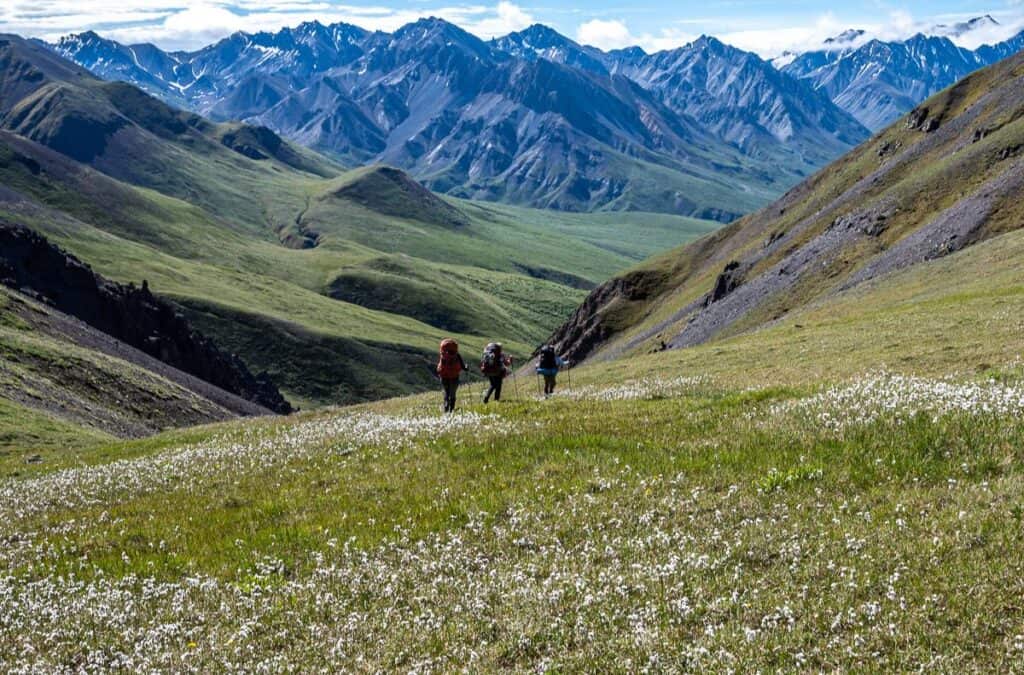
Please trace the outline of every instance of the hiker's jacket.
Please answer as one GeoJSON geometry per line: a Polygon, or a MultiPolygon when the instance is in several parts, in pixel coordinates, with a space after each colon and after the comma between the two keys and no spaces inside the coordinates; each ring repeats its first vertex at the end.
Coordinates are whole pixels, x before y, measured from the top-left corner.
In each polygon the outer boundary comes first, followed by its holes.
{"type": "Polygon", "coordinates": [[[555,360],[556,368],[542,368],[538,365],[536,371],[538,374],[548,376],[557,375],[561,368],[567,365],[567,362],[560,357],[556,355],[555,360]]]}

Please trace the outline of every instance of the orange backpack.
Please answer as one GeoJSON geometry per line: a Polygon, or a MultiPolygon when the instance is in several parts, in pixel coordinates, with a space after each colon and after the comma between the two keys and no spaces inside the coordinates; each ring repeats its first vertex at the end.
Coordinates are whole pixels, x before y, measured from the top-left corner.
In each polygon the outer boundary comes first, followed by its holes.
{"type": "Polygon", "coordinates": [[[439,351],[439,361],[436,369],[439,377],[443,379],[455,379],[459,377],[462,371],[462,363],[459,355],[459,351],[458,343],[453,339],[447,338],[441,341],[439,351]]]}

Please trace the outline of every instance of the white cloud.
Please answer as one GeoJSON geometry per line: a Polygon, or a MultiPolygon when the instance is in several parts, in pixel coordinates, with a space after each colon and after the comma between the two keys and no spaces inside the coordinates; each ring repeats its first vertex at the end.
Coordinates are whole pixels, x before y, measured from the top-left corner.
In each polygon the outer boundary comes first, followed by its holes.
{"type": "MultiPolygon", "coordinates": [[[[830,12],[821,15],[805,25],[770,27],[761,27],[764,21],[755,27],[703,31],[726,43],[758,54],[764,58],[774,58],[786,52],[799,52],[826,48],[825,40],[838,35],[848,29],[862,29],[865,34],[849,42],[833,45],[837,47],[858,46],[874,38],[893,41],[906,39],[917,33],[933,34],[938,23],[950,24],[968,20],[978,14],[936,17],[925,21],[918,21],[906,10],[896,10],[877,23],[851,23],[840,19],[830,12]]],[[[638,45],[651,52],[675,48],[689,43],[698,37],[698,33],[674,27],[664,28],[657,34],[632,32],[624,21],[615,19],[593,19],[580,25],[577,31],[577,41],[606,49],[638,45]]],[[[1024,16],[1019,12],[1008,12],[1003,15],[994,14],[1001,25],[984,25],[979,29],[951,39],[958,45],[971,49],[1005,40],[1019,33],[1024,27],[1024,16]]],[[[675,22],[677,26],[691,27],[735,24],[735,21],[719,18],[675,22]]]]}
{"type": "Polygon", "coordinates": [[[509,33],[524,29],[537,22],[533,16],[515,4],[503,0],[494,8],[493,14],[472,22],[462,23],[461,27],[470,32],[482,38],[491,38],[503,36],[509,33]]]}
{"type": "Polygon", "coordinates": [[[577,31],[577,41],[582,44],[596,47],[606,50],[632,46],[638,43],[632,35],[624,22],[616,20],[593,19],[580,25],[577,31]]]}
{"type": "Polygon", "coordinates": [[[594,19],[581,24],[577,30],[577,41],[583,44],[605,49],[615,49],[633,46],[640,46],[649,52],[671,49],[690,43],[699,36],[692,33],[673,28],[665,28],[657,35],[646,33],[639,35],[634,35],[623,21],[594,19]]]}
{"type": "Polygon", "coordinates": [[[754,52],[765,58],[771,58],[788,51],[798,52],[822,47],[825,39],[834,36],[850,28],[857,28],[839,21],[832,13],[826,13],[817,18],[812,24],[780,28],[730,31],[717,36],[722,41],[748,51],[754,52]]]}
{"type": "Polygon", "coordinates": [[[490,38],[527,27],[536,21],[529,13],[509,0],[501,0],[494,6],[477,5],[424,7],[413,9],[400,9],[384,6],[363,6],[343,5],[322,0],[208,0],[199,4],[176,0],[89,0],[38,0],[32,3],[15,1],[13,6],[0,1],[4,5],[0,18],[0,31],[53,40],[65,34],[92,29],[107,37],[127,43],[151,42],[167,49],[191,49],[203,46],[237,31],[273,31],[314,19],[323,23],[346,22],[371,30],[392,31],[408,23],[430,16],[444,18],[483,38],[490,38]]]}

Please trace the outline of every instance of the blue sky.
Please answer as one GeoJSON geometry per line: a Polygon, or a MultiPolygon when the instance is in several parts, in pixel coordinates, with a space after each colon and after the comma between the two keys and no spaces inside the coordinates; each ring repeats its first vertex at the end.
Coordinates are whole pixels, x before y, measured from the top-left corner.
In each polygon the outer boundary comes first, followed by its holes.
{"type": "Polygon", "coordinates": [[[165,48],[196,48],[237,31],[274,30],[315,18],[324,23],[344,21],[372,29],[390,30],[423,16],[441,16],[486,39],[537,23],[544,23],[581,42],[609,48],[638,44],[651,51],[685,44],[701,34],[712,34],[734,45],[771,57],[785,50],[807,49],[848,28],[861,28],[880,38],[895,39],[988,13],[1000,23],[956,39],[967,47],[1006,38],[1024,28],[1024,0],[953,0],[893,2],[882,0],[838,3],[821,0],[687,0],[668,3],[615,0],[590,0],[584,3],[570,0],[500,0],[494,4],[469,0],[464,5],[455,0],[369,0],[205,0],[201,3],[178,0],[0,0],[0,31],[50,39],[89,28],[124,42],[153,42],[165,48]]]}

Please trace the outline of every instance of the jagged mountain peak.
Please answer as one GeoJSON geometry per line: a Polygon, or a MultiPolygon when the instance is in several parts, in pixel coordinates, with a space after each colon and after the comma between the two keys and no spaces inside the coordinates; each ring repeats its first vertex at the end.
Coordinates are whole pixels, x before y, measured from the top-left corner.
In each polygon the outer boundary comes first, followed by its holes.
{"type": "Polygon", "coordinates": [[[636,46],[629,47],[608,51],[607,54],[612,57],[617,59],[619,58],[632,59],[643,58],[649,55],[642,47],[636,46]]]}
{"type": "Polygon", "coordinates": [[[782,71],[808,82],[815,89],[822,92],[872,130],[878,130],[909,110],[926,97],[952,84],[978,69],[1017,52],[1024,44],[1021,36],[993,46],[982,47],[973,51],[957,45],[949,36],[926,33],[918,33],[904,40],[887,42],[875,37],[858,46],[854,43],[841,50],[821,50],[804,53],[781,65],[782,71]]]}
{"type": "MultiPolygon", "coordinates": [[[[385,34],[371,47],[380,57],[383,53],[385,62],[421,58],[425,54],[448,53],[461,53],[479,61],[492,61],[503,56],[494,51],[482,40],[452,23],[437,17],[428,17],[406,25],[389,35],[385,34]]],[[[443,62],[454,66],[446,57],[443,62]]]]}
{"type": "Polygon", "coordinates": [[[440,38],[458,41],[465,44],[485,45],[481,39],[456,25],[442,18],[431,16],[416,21],[403,26],[393,33],[393,37],[398,40],[415,39],[433,39],[440,38]]]}
{"type": "Polygon", "coordinates": [[[726,44],[711,36],[703,36],[681,47],[619,62],[615,70],[657,93],[670,108],[694,118],[746,152],[767,157],[773,155],[790,166],[812,167],[866,137],[867,133],[858,123],[804,85],[783,74],[756,55],[726,44]],[[785,148],[782,155],[777,155],[779,143],[785,148]]]}
{"type": "Polygon", "coordinates": [[[848,29],[837,35],[824,40],[824,44],[829,45],[842,45],[851,43],[865,36],[866,35],[866,31],[862,29],[848,29]]]}
{"type": "Polygon", "coordinates": [[[705,34],[701,34],[697,39],[690,43],[691,47],[699,49],[705,49],[728,50],[741,51],[736,48],[729,46],[713,36],[705,34]]]}
{"type": "Polygon", "coordinates": [[[389,33],[369,33],[341,24],[309,23],[274,33],[240,34],[190,54],[178,54],[157,69],[139,71],[132,54],[88,62],[102,77],[128,80],[173,103],[219,119],[242,118],[352,163],[382,162],[399,166],[434,189],[460,196],[519,201],[538,206],[578,209],[600,207],[662,209],[727,219],[741,212],[715,195],[735,194],[729,183],[753,181],[756,187],[743,192],[756,203],[811,171],[867,134],[829,101],[774,70],[757,56],[706,36],[683,48],[648,56],[640,47],[609,52],[583,46],[541,23],[486,43],[446,20],[430,16],[389,33]],[[645,173],[651,165],[669,172],[637,193],[630,190],[635,172],[645,173]],[[692,90],[694,94],[681,106],[676,92],[692,90]]]}
{"type": "Polygon", "coordinates": [[[541,23],[535,23],[515,34],[537,41],[542,40],[553,42],[573,41],[563,35],[557,31],[541,23]]]}
{"type": "Polygon", "coordinates": [[[995,28],[1003,25],[989,14],[985,14],[968,20],[951,24],[940,24],[933,27],[930,32],[934,34],[943,35],[951,37],[960,37],[977,30],[988,28],[995,28]]]}
{"type": "Polygon", "coordinates": [[[535,24],[521,31],[511,33],[503,37],[492,40],[490,44],[496,49],[514,56],[527,59],[542,58],[585,70],[593,73],[608,74],[604,54],[599,50],[581,45],[551,28],[541,24],[535,24]]]}
{"type": "Polygon", "coordinates": [[[56,44],[61,46],[65,45],[91,43],[102,43],[113,44],[113,41],[103,38],[93,30],[87,30],[82,32],[69,34],[59,38],[56,44]]]}

